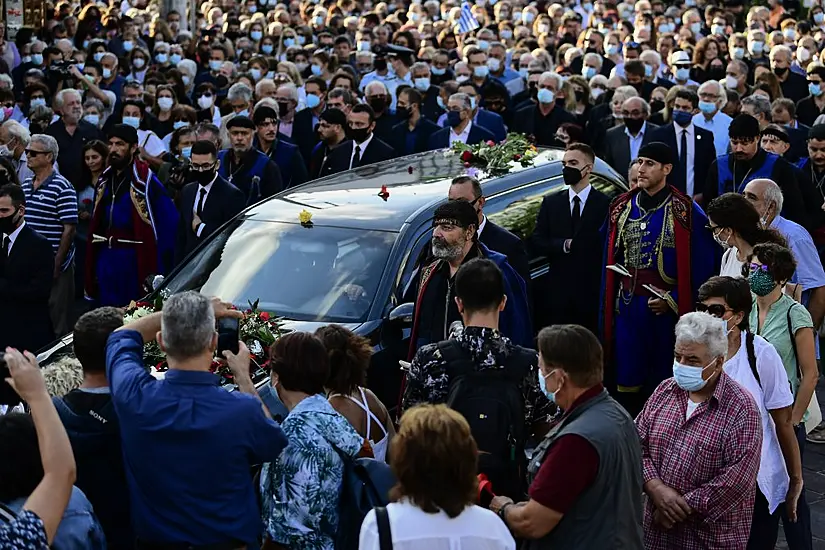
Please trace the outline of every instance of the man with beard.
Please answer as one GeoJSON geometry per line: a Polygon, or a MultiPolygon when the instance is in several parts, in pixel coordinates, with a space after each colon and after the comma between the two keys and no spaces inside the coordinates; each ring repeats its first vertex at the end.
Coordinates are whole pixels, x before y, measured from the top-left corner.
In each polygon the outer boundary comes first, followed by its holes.
{"type": "Polygon", "coordinates": [[[329,153],[346,139],[345,129],[347,126],[347,119],[345,114],[341,110],[332,108],[326,110],[321,114],[318,126],[318,134],[320,138],[320,142],[314,148],[311,155],[309,165],[309,179],[314,180],[321,176],[325,171],[329,153]]]}
{"type": "Polygon", "coordinates": [[[793,166],[777,155],[765,151],[759,147],[760,135],[759,121],[747,114],[740,114],[730,124],[729,131],[731,153],[719,156],[710,166],[702,196],[702,202],[707,205],[715,198],[727,192],[743,193],[746,185],[756,179],[770,179],[778,183],[782,189],[785,205],[782,213],[784,217],[809,228],[808,217],[803,200],[803,195],[793,166]]]}
{"type": "Polygon", "coordinates": [[[281,173],[285,187],[289,188],[305,182],[308,178],[306,164],[297,146],[278,138],[279,119],[277,111],[268,105],[263,105],[259,103],[253,114],[253,121],[256,127],[257,148],[276,163],[281,173]]]}
{"type": "Polygon", "coordinates": [[[504,277],[506,306],[501,315],[501,333],[516,344],[528,346],[532,343],[532,332],[525,283],[510,265],[504,255],[492,251],[477,240],[478,216],[474,207],[467,200],[452,200],[438,207],[435,212],[433,222],[432,251],[433,261],[420,267],[413,275],[404,294],[404,301],[415,303],[409,354],[411,358],[421,346],[442,341],[448,337],[451,323],[462,320],[454,296],[454,282],[456,273],[462,264],[474,258],[481,257],[491,259],[501,270],[504,277]]]}
{"type": "MultiPolygon", "coordinates": [[[[807,143],[808,157],[801,160],[798,165],[803,174],[809,175],[817,196],[822,198],[823,186],[825,182],[825,124],[819,124],[814,126],[809,130],[807,143]]],[[[825,245],[825,224],[822,217],[818,216],[812,220],[811,234],[817,246],[825,245]]],[[[821,199],[814,203],[822,213],[825,209],[825,205],[821,199]]]]}
{"type": "Polygon", "coordinates": [[[143,295],[142,284],[150,275],[165,274],[172,268],[178,213],[174,204],[159,181],[146,163],[135,156],[138,149],[137,131],[133,127],[120,124],[113,126],[109,134],[109,165],[101,176],[90,226],[86,264],[86,294],[100,305],[124,306],[143,295]]]}
{"type": "Polygon", "coordinates": [[[688,197],[667,182],[673,169],[673,155],[670,148],[662,142],[653,142],[641,147],[638,156],[639,175],[637,188],[616,198],[608,209],[608,220],[605,289],[603,297],[603,322],[607,364],[613,366],[611,382],[616,385],[618,399],[633,417],[637,414],[648,397],[661,381],[671,376],[671,370],[675,325],[680,315],[693,311],[698,287],[718,270],[712,235],[706,228],[708,221],[701,209],[688,197]]]}
{"type": "Polygon", "coordinates": [[[220,163],[219,172],[220,176],[242,191],[246,197],[246,206],[251,205],[271,196],[283,189],[281,173],[278,167],[267,155],[252,147],[252,143],[256,128],[254,123],[246,116],[236,116],[227,123],[227,130],[230,138],[231,148],[220,151],[218,157],[220,163]]]}

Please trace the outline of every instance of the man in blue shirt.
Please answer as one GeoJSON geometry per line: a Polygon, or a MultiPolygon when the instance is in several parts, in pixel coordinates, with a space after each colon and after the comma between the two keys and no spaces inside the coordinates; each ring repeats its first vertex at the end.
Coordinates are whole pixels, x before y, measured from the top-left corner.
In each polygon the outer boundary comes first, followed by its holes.
{"type": "Polygon", "coordinates": [[[252,465],[275,461],[288,442],[279,426],[269,418],[255,392],[248,373],[249,352],[241,341],[238,355],[224,352],[241,392],[228,392],[219,386],[217,377],[209,371],[217,345],[215,318],[242,317],[241,312],[230,309],[230,305],[194,292],[186,292],[170,296],[161,311],[135,320],[115,331],[109,338],[106,353],[106,367],[112,398],[120,424],[123,453],[132,511],[132,521],[139,548],[153,548],[165,545],[209,546],[213,548],[255,548],[263,528],[253,485],[252,465]],[[169,368],[164,380],[157,380],[144,369],[143,345],[156,339],[166,354],[169,368]]]}

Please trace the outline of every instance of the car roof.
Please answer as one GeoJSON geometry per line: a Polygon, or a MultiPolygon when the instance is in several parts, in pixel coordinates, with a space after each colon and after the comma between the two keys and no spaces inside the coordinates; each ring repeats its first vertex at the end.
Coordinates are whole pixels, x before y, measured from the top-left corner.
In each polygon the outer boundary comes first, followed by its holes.
{"type": "MultiPolygon", "coordinates": [[[[445,199],[451,180],[460,175],[471,175],[477,177],[483,186],[485,196],[489,197],[504,191],[561,174],[563,150],[552,148],[540,148],[532,166],[524,167],[513,161],[510,171],[502,176],[491,175],[482,169],[466,168],[457,155],[449,155],[447,150],[439,150],[407,156],[339,173],[286,190],[248,209],[244,214],[247,219],[300,224],[299,215],[303,210],[312,213],[312,225],[344,227],[386,231],[399,231],[406,221],[413,222],[417,216],[431,216],[434,206],[445,199]],[[382,186],[386,186],[386,198],[381,197],[382,186]]],[[[597,160],[595,172],[619,180],[615,172],[601,160],[597,160]]]]}

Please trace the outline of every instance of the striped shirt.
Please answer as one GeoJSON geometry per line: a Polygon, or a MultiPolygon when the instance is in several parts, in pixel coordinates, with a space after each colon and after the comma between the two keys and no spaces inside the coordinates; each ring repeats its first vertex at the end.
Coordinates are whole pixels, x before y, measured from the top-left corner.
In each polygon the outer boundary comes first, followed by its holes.
{"type": "MultiPolygon", "coordinates": [[[[35,191],[34,184],[34,177],[30,177],[21,184],[26,197],[26,222],[36,231],[49,240],[56,254],[60,245],[64,224],[76,225],[78,221],[77,194],[72,184],[65,177],[53,172],[35,191]]],[[[62,265],[63,272],[71,266],[74,256],[74,245],[72,242],[62,265]]]]}

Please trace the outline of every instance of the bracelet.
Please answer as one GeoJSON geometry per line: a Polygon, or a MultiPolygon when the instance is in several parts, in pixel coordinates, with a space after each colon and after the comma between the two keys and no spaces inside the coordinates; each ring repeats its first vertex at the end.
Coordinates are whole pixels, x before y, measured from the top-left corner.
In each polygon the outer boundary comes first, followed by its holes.
{"type": "Polygon", "coordinates": [[[498,514],[502,521],[506,524],[506,520],[505,513],[506,509],[514,503],[505,503],[501,508],[498,513],[498,514]]]}

